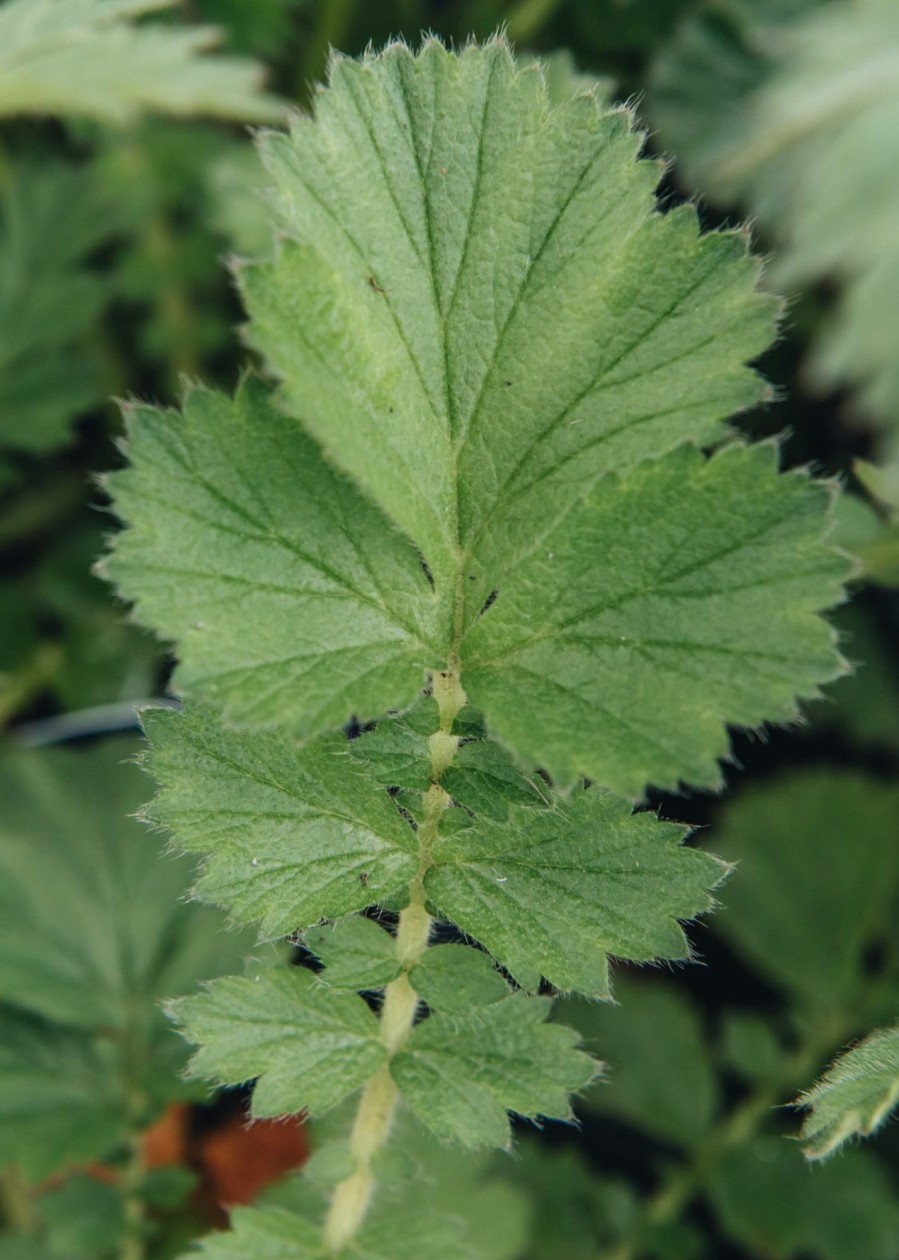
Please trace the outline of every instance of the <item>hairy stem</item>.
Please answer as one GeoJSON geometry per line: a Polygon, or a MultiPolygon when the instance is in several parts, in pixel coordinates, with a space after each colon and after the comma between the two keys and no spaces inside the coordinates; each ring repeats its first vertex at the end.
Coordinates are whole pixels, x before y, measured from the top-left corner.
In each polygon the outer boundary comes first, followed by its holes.
{"type": "Polygon", "coordinates": [[[452,725],[465,700],[456,670],[449,670],[434,676],[433,691],[439,710],[439,729],[429,738],[432,784],[423,797],[424,813],[418,832],[420,867],[409,887],[409,903],[400,915],[396,939],[396,953],[404,972],[386,987],[380,1021],[380,1036],[389,1060],[368,1082],[362,1092],[349,1141],[355,1171],[335,1187],[325,1225],[324,1238],[332,1253],[339,1253],[357,1234],[363,1222],[375,1187],[373,1160],[388,1138],[399,1094],[390,1072],[389,1061],[403,1046],[412,1029],[418,1005],[418,997],[408,975],[427,950],[432,924],[425,903],[424,880],[438,835],[440,819],[451,800],[438,781],[453,760],[459,741],[452,733],[452,725]]]}

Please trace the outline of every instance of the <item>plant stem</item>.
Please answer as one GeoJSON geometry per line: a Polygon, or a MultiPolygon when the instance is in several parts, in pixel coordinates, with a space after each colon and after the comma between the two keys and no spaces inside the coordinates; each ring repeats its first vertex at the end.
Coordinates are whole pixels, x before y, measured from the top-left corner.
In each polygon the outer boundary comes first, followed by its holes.
{"type": "Polygon", "coordinates": [[[427,950],[433,920],[427,912],[424,881],[438,836],[440,819],[451,800],[438,781],[452,761],[458,746],[458,737],[452,735],[452,725],[465,700],[456,670],[448,670],[433,676],[433,693],[438,706],[439,727],[429,739],[432,785],[423,795],[424,813],[418,832],[420,865],[409,887],[409,904],[400,914],[396,939],[396,953],[404,972],[386,987],[380,1022],[380,1036],[387,1053],[387,1062],[364,1086],[348,1143],[355,1171],[335,1187],[324,1229],[325,1242],[331,1252],[337,1254],[359,1233],[375,1187],[373,1160],[388,1138],[399,1094],[390,1072],[390,1059],[402,1048],[412,1029],[418,1006],[418,997],[408,975],[427,950]]]}

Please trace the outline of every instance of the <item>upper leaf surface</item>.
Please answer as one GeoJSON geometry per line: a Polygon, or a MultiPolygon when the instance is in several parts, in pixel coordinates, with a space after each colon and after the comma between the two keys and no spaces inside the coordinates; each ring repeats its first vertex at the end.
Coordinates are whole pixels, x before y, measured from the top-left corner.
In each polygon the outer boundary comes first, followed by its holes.
{"type": "Polygon", "coordinates": [[[510,1135],[507,1110],[530,1117],[566,1118],[570,1116],[569,1094],[587,1086],[596,1073],[596,1064],[577,1047],[578,1037],[572,1030],[544,1023],[551,1007],[547,1000],[516,995],[488,1006],[466,1020],[435,1014],[414,1030],[405,1047],[391,1062],[391,1073],[408,1104],[437,1136],[455,1139],[468,1146],[508,1146],[510,1135]]]}
{"type": "Polygon", "coordinates": [[[875,1033],[836,1060],[820,1080],[798,1099],[798,1103],[811,1109],[802,1130],[807,1155],[816,1159],[828,1155],[854,1135],[870,1135],[886,1120],[899,1101],[899,1026],[875,1033]]]}
{"type": "Polygon", "coordinates": [[[584,495],[543,541],[540,556],[514,570],[500,586],[496,601],[462,641],[462,667],[466,688],[499,736],[522,756],[542,763],[563,784],[582,774],[633,796],[648,782],[673,788],[679,779],[714,787],[721,783],[718,759],[727,755],[725,722],[750,726],[797,717],[795,695],[815,696],[819,681],[831,679],[843,669],[831,629],[816,613],[839,598],[847,560],[821,545],[822,519],[829,491],[800,474],[777,475],[775,448],[734,446],[707,460],[689,447],[600,483],[584,495]]]}
{"type": "Polygon", "coordinates": [[[416,552],[343,476],[334,473],[296,422],[276,410],[258,382],[246,381],[233,399],[199,388],[187,395],[183,415],[138,407],[129,417],[129,454],[134,466],[109,479],[118,512],[128,523],[105,567],[127,597],[136,599],[140,617],[179,644],[179,683],[192,691],[215,699],[229,716],[244,722],[285,724],[302,734],[337,727],[354,711],[370,717],[413,699],[428,667],[441,659],[432,644],[434,600],[416,552]]]}
{"type": "Polygon", "coordinates": [[[336,918],[383,900],[408,885],[419,865],[415,835],[383,789],[372,783],[348,755],[343,735],[314,741],[301,750],[277,734],[230,731],[203,709],[178,714],[168,710],[147,710],[143,719],[151,745],[148,767],[163,787],[148,811],[150,819],[173,829],[182,848],[208,855],[196,889],[201,896],[226,906],[242,921],[260,921],[264,934],[285,935],[316,923],[321,917],[336,918]]]}
{"type": "Polygon", "coordinates": [[[203,54],[219,40],[215,28],[195,27],[187,30],[157,25],[134,27],[133,20],[147,13],[171,7],[175,0],[7,0],[0,11],[0,115],[61,113],[88,116],[106,122],[122,123],[148,108],[176,114],[206,114],[228,118],[267,121],[283,117],[284,104],[260,91],[260,67],[241,57],[208,58],[203,54]]]}
{"type": "Polygon", "coordinates": [[[230,977],[212,982],[203,993],[175,1001],[170,1006],[188,1039],[200,1045],[189,1065],[194,1075],[234,1085],[259,1078],[253,1092],[252,1111],[255,1116],[275,1116],[305,1110],[315,1113],[332,1108],[367,1081],[385,1060],[385,1049],[378,1036],[377,1019],[358,996],[325,989],[309,971],[292,968],[278,971],[266,971],[254,978],[230,977]]]}
{"type": "Polygon", "coordinates": [[[752,293],[757,268],[735,235],[699,236],[694,212],[654,213],[655,164],[635,161],[640,143],[623,111],[607,111],[588,93],[552,109],[538,67],[518,70],[502,40],[453,54],[430,40],[416,57],[399,44],[361,62],[333,59],[329,87],[317,97],[316,120],[296,120],[290,136],[266,136],[262,149],[276,185],[280,247],[275,261],[243,270],[240,281],[251,312],[251,336],[283,380],[289,403],[334,460],[348,470],[421,549],[440,588],[465,570],[464,601],[475,614],[496,584],[503,563],[526,554],[583,481],[661,453],[684,440],[714,441],[727,415],[760,399],[763,385],[741,366],[763,349],[772,332],[772,303],[752,293]]]}
{"type": "Polygon", "coordinates": [[[723,878],[723,865],[700,851],[679,847],[686,831],[677,825],[660,823],[651,813],[633,814],[629,802],[595,788],[577,793],[551,810],[514,809],[507,822],[481,816],[476,824],[441,838],[433,854],[434,865],[425,878],[426,893],[436,909],[482,943],[521,984],[535,989],[541,975],[556,986],[595,996],[609,996],[608,954],[636,960],[689,957],[689,946],[677,919],[690,919],[713,905],[709,890],[723,878]]]}

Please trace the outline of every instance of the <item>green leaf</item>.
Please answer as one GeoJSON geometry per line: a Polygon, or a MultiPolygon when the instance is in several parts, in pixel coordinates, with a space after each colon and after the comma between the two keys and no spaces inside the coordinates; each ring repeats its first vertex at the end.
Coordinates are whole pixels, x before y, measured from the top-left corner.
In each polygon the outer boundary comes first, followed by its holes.
{"type": "Polygon", "coordinates": [[[160,856],[158,840],[130,818],[145,795],[145,779],[127,760],[138,750],[136,740],[112,741],[84,750],[8,751],[0,762],[0,795],[4,801],[0,828],[0,1001],[12,1002],[49,1019],[86,1028],[126,1030],[135,1020],[143,1038],[154,1030],[178,1049],[156,1010],[157,999],[191,989],[198,978],[209,978],[234,965],[249,943],[244,933],[221,937],[222,918],[216,911],[182,904],[190,873],[189,862],[160,856]]]}
{"type": "Polygon", "coordinates": [[[440,652],[431,645],[435,602],[417,554],[345,478],[332,471],[296,421],[274,409],[261,385],[246,380],[233,401],[205,389],[192,389],[185,399],[183,416],[139,407],[128,414],[129,453],[135,467],[109,478],[117,512],[132,526],[118,538],[105,569],[129,598],[136,598],[139,617],[179,643],[178,684],[194,694],[211,698],[234,720],[259,724],[283,723],[302,735],[336,727],[353,713],[376,717],[396,703],[411,703],[440,652]]]}
{"type": "Polygon", "coordinates": [[[387,1059],[375,1017],[360,997],[324,988],[310,972],[294,967],[284,971],[266,971],[254,978],[228,977],[211,983],[202,994],[177,1000],[169,1007],[187,1039],[200,1046],[189,1063],[193,1075],[235,1086],[259,1077],[253,1093],[252,1114],[256,1117],[284,1115],[306,1110],[314,1114],[332,1108],[367,1081],[387,1059]]]}
{"type": "Polygon", "coordinates": [[[637,960],[689,957],[689,946],[677,919],[690,919],[714,905],[710,893],[726,872],[720,863],[697,850],[681,847],[686,829],[675,824],[661,823],[650,813],[633,813],[630,803],[594,787],[543,811],[514,809],[506,823],[482,816],[475,825],[442,837],[433,854],[433,865],[425,877],[425,890],[436,911],[482,943],[521,984],[534,989],[541,975],[561,989],[574,989],[592,996],[609,996],[608,955],[637,960]]]}
{"type": "Polygon", "coordinates": [[[125,1137],[126,1103],[115,1044],[80,1031],[53,1024],[9,1007],[0,1008],[0,1145],[5,1161],[14,1160],[28,1179],[37,1183],[72,1162],[87,1162],[108,1156],[125,1137]]]}
{"type": "Polygon", "coordinates": [[[427,791],[434,779],[427,737],[438,729],[439,720],[436,702],[430,697],[424,697],[406,714],[384,718],[372,730],[364,732],[349,745],[352,756],[365,763],[370,775],[379,783],[416,792],[427,791]]]}
{"type": "Polygon", "coordinates": [[[473,1008],[492,1004],[502,1000],[509,995],[508,985],[495,968],[487,955],[471,947],[454,944],[441,944],[428,949],[422,960],[410,973],[410,980],[415,990],[429,1006],[446,1015],[468,1015],[473,1008]]]}
{"type": "MultiPolygon", "coordinates": [[[[640,143],[623,111],[606,111],[587,94],[551,110],[539,72],[516,69],[503,41],[453,54],[429,40],[417,57],[399,45],[358,64],[336,59],[315,120],[297,120],[290,136],[266,136],[262,148],[276,185],[278,256],[241,272],[254,340],[282,381],[283,417],[250,387],[232,404],[194,391],[182,419],[141,410],[131,421],[133,469],[112,482],[128,530],[109,569],[144,618],[181,642],[181,685],[210,696],[236,721],[283,724],[301,736],[411,705],[427,674],[461,657],[463,685],[525,768],[544,765],[566,783],[583,773],[631,795],[653,782],[719,784],[725,722],[750,724],[796,717],[795,694],[810,696],[841,667],[818,611],[838,598],[844,564],[821,547],[827,493],[803,479],[773,477],[773,451],[732,451],[706,464],[692,446],[721,440],[727,414],[760,400],[765,387],[744,365],[770,337],[775,304],[754,292],[757,269],[740,234],[699,234],[694,211],[654,212],[655,165],[635,160],[640,143]],[[733,590],[730,560],[747,585],[733,590]]],[[[484,785],[469,766],[468,791],[484,785]]]]}
{"type": "Polygon", "coordinates": [[[754,966],[785,989],[807,1010],[823,1018],[852,1008],[868,990],[865,951],[885,927],[899,887],[899,853],[895,842],[899,789],[848,771],[815,768],[749,787],[723,811],[712,841],[717,851],[740,867],[723,896],[725,908],[716,921],[717,930],[754,966]]]}
{"type": "Polygon", "coordinates": [[[403,968],[397,957],[394,937],[370,919],[356,915],[342,920],[335,924],[318,927],[304,933],[303,942],[325,965],[325,972],[320,978],[324,984],[331,988],[357,991],[380,988],[396,978],[403,968]]]}
{"type": "Polygon", "coordinates": [[[452,764],[441,777],[440,783],[458,804],[476,814],[502,820],[508,819],[510,803],[539,806],[549,802],[549,791],[535,780],[524,776],[504,748],[492,741],[462,742],[455,755],[452,764]]]}
{"type": "Polygon", "coordinates": [[[429,40],[416,58],[399,44],[361,62],[332,61],[329,91],[318,98],[316,123],[298,121],[289,137],[267,137],[263,151],[278,189],[283,243],[276,261],[241,273],[254,339],[283,379],[291,405],[333,458],[344,466],[422,549],[440,589],[454,579],[461,547],[468,621],[477,614],[510,558],[528,555],[579,484],[687,441],[721,437],[721,420],[761,397],[762,383],[741,368],[771,337],[772,305],[751,293],[756,272],[740,240],[729,236],[698,237],[693,212],[654,216],[655,165],[634,162],[640,143],[625,112],[607,111],[589,94],[550,110],[542,76],[535,67],[518,72],[502,40],[455,55],[429,40]]]}
{"type": "Polygon", "coordinates": [[[538,760],[564,784],[582,773],[626,794],[638,795],[647,782],[674,787],[680,779],[717,788],[722,782],[718,762],[729,750],[723,723],[757,726],[766,718],[786,722],[798,718],[794,696],[815,697],[818,683],[843,672],[832,632],[816,613],[837,599],[848,568],[845,559],[821,546],[822,515],[831,491],[799,474],[777,475],[775,447],[734,445],[708,460],[688,448],[595,485],[544,539],[541,558],[509,574],[489,612],[473,626],[462,644],[463,678],[473,701],[487,713],[491,728],[523,758],[538,760]]]}
{"type": "Polygon", "coordinates": [[[147,766],[163,787],[147,812],[152,821],[174,830],[180,848],[208,855],[197,884],[198,895],[228,907],[240,921],[259,921],[265,936],[286,935],[314,924],[321,918],[337,918],[379,902],[407,886],[419,867],[416,837],[383,788],[373,783],[349,755],[342,734],[314,741],[301,750],[280,735],[263,732],[246,733],[225,728],[209,710],[193,707],[178,715],[170,710],[145,710],[143,721],[152,746],[147,766]]]}
{"type": "Polygon", "coordinates": [[[742,6],[744,13],[728,23],[728,37],[722,41],[719,20],[704,11],[666,62],[654,116],[664,140],[687,158],[689,172],[703,190],[727,201],[741,200],[771,230],[780,247],[774,270],[778,283],[809,285],[836,279],[843,288],[842,298],[812,353],[812,374],[827,387],[847,383],[858,388],[863,405],[893,425],[899,412],[899,370],[896,366],[894,296],[899,270],[899,185],[897,159],[899,13],[891,0],[861,0],[850,6],[809,0],[787,7],[775,2],[742,6]],[[732,46],[724,58],[719,53],[727,41],[732,46]]]}
{"type": "Polygon", "coordinates": [[[7,0],[0,11],[0,116],[31,114],[68,114],[91,117],[107,123],[125,123],[147,109],[176,114],[201,114],[253,121],[280,120],[284,115],[284,104],[260,91],[261,69],[242,57],[206,57],[207,50],[218,42],[218,31],[206,26],[179,30],[156,24],[134,26],[133,19],[172,6],[174,0],[7,0]]]}
{"type": "Polygon", "coordinates": [[[296,1214],[277,1207],[238,1208],[231,1214],[231,1229],[226,1232],[214,1232],[201,1241],[199,1253],[205,1260],[247,1260],[248,1255],[263,1260],[318,1260],[326,1255],[319,1230],[309,1222],[296,1214]]]}
{"type": "Polygon", "coordinates": [[[414,1029],[404,1048],[391,1061],[390,1072],[409,1106],[437,1136],[456,1140],[467,1146],[509,1146],[510,1134],[507,1110],[527,1117],[570,1118],[569,1093],[585,1088],[596,1074],[596,1064],[577,1047],[577,1034],[558,1025],[545,1024],[551,1004],[543,999],[512,995],[464,1020],[435,1014],[414,1029]]]}
{"type": "MultiPolygon", "coordinates": [[[[457,804],[474,813],[501,819],[508,817],[509,804],[515,802],[538,806],[548,802],[549,794],[546,789],[524,775],[503,747],[486,739],[482,718],[467,706],[457,716],[453,731],[461,739],[451,764],[442,774],[439,781],[457,804]]],[[[365,762],[380,783],[412,791],[426,791],[434,779],[428,737],[439,728],[437,705],[431,697],[425,697],[406,714],[382,719],[373,730],[365,732],[349,744],[352,755],[365,762]]]]}
{"type": "Polygon", "coordinates": [[[578,1029],[590,1049],[607,1062],[607,1074],[597,1089],[589,1091],[581,1105],[585,1110],[615,1115],[637,1127],[678,1145],[692,1147],[709,1129],[717,1111],[718,1088],[706,1045],[707,1039],[699,1017],[685,999],[668,986],[622,977],[616,986],[617,1005],[588,1005],[583,1002],[567,1002],[557,1005],[555,1016],[578,1029]]]}
{"type": "MultiPolygon", "coordinates": [[[[68,441],[73,418],[98,402],[106,391],[102,372],[87,342],[111,293],[109,283],[87,265],[90,255],[114,236],[117,216],[89,170],[55,160],[36,165],[24,163],[10,166],[4,177],[0,199],[0,342],[0,444],[25,451],[41,452],[68,441]]],[[[0,9],[0,44],[2,48],[2,22],[9,8],[0,9]]]]}
{"type": "Polygon", "coordinates": [[[809,1254],[827,1260],[895,1260],[899,1223],[899,1204],[882,1168],[863,1151],[848,1152],[839,1159],[810,1170],[795,1145],[776,1137],[763,1137],[731,1146],[717,1158],[710,1170],[708,1191],[726,1235],[755,1254],[781,1260],[809,1254]]]}
{"type": "Polygon", "coordinates": [[[813,1159],[819,1159],[832,1153],[851,1137],[857,1135],[869,1136],[882,1125],[899,1102],[899,1026],[876,1032],[837,1059],[817,1083],[797,1100],[797,1104],[810,1109],[802,1130],[806,1155],[813,1159]]]}

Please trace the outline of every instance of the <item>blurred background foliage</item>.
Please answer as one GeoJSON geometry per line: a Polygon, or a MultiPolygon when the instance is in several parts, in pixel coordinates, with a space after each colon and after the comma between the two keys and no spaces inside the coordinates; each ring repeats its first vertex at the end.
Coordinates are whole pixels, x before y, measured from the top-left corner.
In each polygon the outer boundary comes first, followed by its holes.
{"type": "Polygon", "coordinates": [[[600,80],[609,98],[633,102],[649,131],[647,147],[671,162],[660,190],[663,208],[694,198],[708,227],[751,218],[770,284],[790,298],[783,335],[759,366],[774,384],[774,402],[739,422],[751,435],[782,434],[784,460],[844,481],[835,538],[859,558],[855,597],[835,618],[856,673],[809,709],[803,728],[736,736],[727,797],[651,797],[651,805],[699,827],[695,840],[738,864],[718,914],[692,928],[698,965],[672,973],[620,968],[615,1006],[559,1005],[608,1065],[606,1079],[581,1103],[578,1127],[522,1132],[516,1156],[462,1162],[410,1130],[385,1173],[384,1213],[450,1209],[483,1260],[888,1259],[899,1256],[899,1136],[888,1126],[870,1143],[809,1167],[796,1140],[802,1118],[787,1106],[845,1045],[897,1018],[899,995],[899,9],[894,0],[61,0],[0,1],[0,930],[0,1260],[163,1260],[314,1152],[304,1174],[263,1191],[287,1209],[339,1180],[327,1126],[243,1126],[239,1092],[205,1104],[181,1082],[182,1045],[168,1030],[158,1002],[243,963],[254,943],[185,899],[191,868],[160,853],[160,839],[130,819],[150,791],[133,760],[134,702],[164,695],[170,664],[165,648],[133,626],[90,569],[112,524],[95,473],[117,465],[118,396],[175,404],[185,376],[232,388],[247,357],[226,259],[268,248],[251,128],[308,106],[332,45],[349,52],[428,29],[457,42],[505,26],[523,54],[543,57],[557,95],[600,80]]]}

